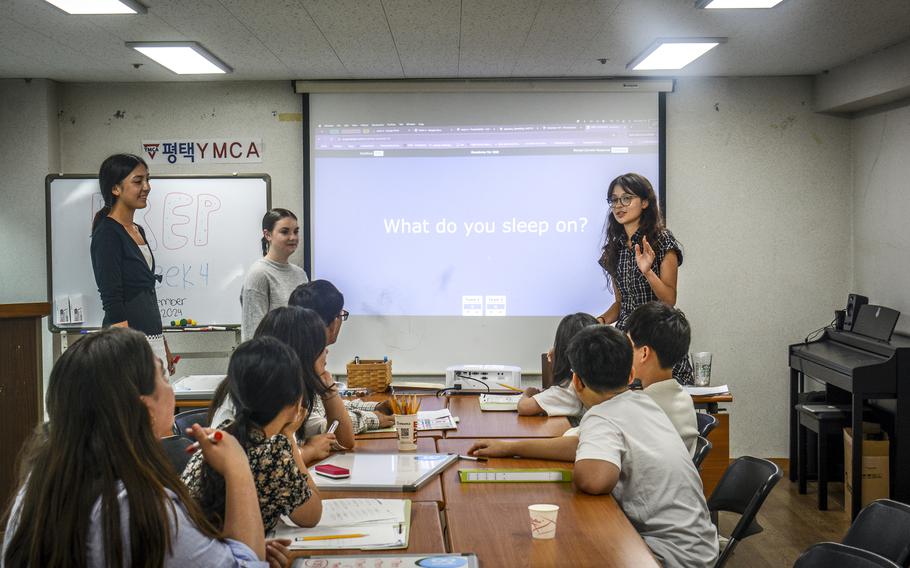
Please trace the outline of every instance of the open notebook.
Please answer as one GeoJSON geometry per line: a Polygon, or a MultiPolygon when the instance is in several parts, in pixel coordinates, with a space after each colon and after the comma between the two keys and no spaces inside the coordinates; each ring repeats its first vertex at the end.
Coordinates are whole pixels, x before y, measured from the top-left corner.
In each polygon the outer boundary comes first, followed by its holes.
{"type": "Polygon", "coordinates": [[[283,516],[277,527],[269,536],[276,538],[286,538],[291,540],[291,549],[355,549],[366,550],[407,548],[408,544],[411,513],[411,501],[396,499],[324,499],[322,517],[317,527],[307,528],[298,527],[288,517],[283,516]]]}

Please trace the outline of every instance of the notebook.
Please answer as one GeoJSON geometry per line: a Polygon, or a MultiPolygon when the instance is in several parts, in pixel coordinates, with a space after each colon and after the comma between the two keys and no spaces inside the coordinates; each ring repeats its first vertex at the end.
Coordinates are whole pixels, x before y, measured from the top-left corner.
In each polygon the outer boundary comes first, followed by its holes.
{"type": "Polygon", "coordinates": [[[309,528],[299,527],[284,515],[270,537],[291,539],[291,550],[340,549],[353,549],[366,550],[407,548],[409,535],[411,512],[411,501],[396,499],[324,499],[322,518],[317,526],[309,528]]]}
{"type": "Polygon", "coordinates": [[[481,394],[479,400],[479,404],[482,411],[516,411],[518,403],[522,396],[521,394],[508,395],[494,394],[481,394]]]}

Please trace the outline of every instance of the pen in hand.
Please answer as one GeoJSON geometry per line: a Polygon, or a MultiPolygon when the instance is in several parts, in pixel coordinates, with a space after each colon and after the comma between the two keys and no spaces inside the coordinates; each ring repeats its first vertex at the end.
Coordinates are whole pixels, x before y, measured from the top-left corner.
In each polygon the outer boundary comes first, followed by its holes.
{"type": "MultiPolygon", "coordinates": [[[[223,438],[223,433],[219,430],[217,430],[211,434],[207,436],[212,443],[216,443],[223,438]]],[[[186,451],[189,455],[195,452],[200,449],[200,444],[198,441],[186,447],[186,451]]]]}

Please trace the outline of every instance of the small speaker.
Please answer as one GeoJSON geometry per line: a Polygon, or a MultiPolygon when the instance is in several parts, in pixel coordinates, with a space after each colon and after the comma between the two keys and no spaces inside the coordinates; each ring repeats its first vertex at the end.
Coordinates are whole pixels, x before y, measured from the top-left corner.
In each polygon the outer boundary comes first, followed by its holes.
{"type": "Polygon", "coordinates": [[[848,301],[846,307],[846,312],[844,322],[844,330],[851,331],[856,321],[860,306],[868,304],[868,297],[852,293],[848,295],[848,301]]]}

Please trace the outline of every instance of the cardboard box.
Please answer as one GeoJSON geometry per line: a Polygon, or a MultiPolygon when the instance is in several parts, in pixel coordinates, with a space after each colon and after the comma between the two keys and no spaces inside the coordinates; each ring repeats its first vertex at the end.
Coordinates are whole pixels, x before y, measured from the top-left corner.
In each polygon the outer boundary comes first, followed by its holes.
{"type": "MultiPolygon", "coordinates": [[[[877,499],[886,498],[890,496],[889,454],[890,444],[886,433],[882,432],[879,424],[863,422],[862,457],[862,507],[877,499]],[[867,438],[880,436],[884,439],[879,440],[867,438]]],[[[845,511],[851,511],[853,498],[853,482],[851,469],[853,441],[852,428],[844,428],[845,500],[845,511]]]]}

